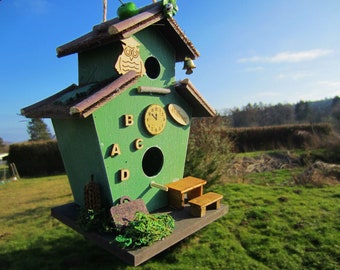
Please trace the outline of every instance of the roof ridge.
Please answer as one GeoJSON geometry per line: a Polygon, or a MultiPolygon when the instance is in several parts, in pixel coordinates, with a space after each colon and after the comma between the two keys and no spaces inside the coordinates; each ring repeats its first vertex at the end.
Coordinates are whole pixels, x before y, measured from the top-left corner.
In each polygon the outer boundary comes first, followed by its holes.
{"type": "Polygon", "coordinates": [[[153,4],[140,9],[140,12],[136,15],[121,21],[117,18],[111,20],[94,26],[90,32],[72,41],[60,46],[56,49],[58,57],[69,55],[74,53],[78,53],[97,48],[101,46],[127,38],[136,33],[150,26],[154,26],[166,38],[168,42],[174,46],[176,53],[176,62],[184,61],[185,57],[189,57],[195,59],[200,55],[192,43],[173,18],[168,18],[164,13],[163,7],[161,2],[157,2],[153,4]],[[158,22],[162,22],[161,26],[158,22]]]}

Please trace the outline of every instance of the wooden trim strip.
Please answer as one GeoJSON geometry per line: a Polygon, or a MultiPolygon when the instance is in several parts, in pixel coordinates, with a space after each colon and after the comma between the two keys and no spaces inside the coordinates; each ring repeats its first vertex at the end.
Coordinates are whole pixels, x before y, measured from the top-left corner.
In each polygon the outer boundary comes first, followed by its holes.
{"type": "Polygon", "coordinates": [[[164,17],[162,10],[159,5],[157,5],[152,8],[146,11],[140,13],[132,17],[122,21],[120,21],[108,27],[108,33],[112,35],[120,34],[125,38],[147,27],[160,20],[164,17]]]}
{"type": "Polygon", "coordinates": [[[157,182],[152,181],[150,184],[150,187],[157,188],[166,192],[168,192],[168,187],[164,185],[156,183],[157,182]]]}
{"type": "Polygon", "coordinates": [[[171,90],[166,88],[153,87],[145,86],[139,86],[138,89],[138,93],[146,93],[163,94],[167,94],[171,93],[171,90]]]}

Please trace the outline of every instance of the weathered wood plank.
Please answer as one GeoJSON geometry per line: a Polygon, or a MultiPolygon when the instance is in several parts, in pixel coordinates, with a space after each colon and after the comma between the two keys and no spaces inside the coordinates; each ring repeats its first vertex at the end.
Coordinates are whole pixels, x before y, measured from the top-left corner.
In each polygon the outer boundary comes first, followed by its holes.
{"type": "Polygon", "coordinates": [[[60,206],[51,209],[52,216],[81,234],[90,241],[114,255],[128,264],[137,266],[148,260],[182,240],[213,222],[228,213],[228,206],[222,205],[218,210],[210,211],[202,218],[196,218],[191,216],[189,210],[189,206],[186,206],[184,209],[171,212],[169,209],[163,209],[160,213],[168,213],[172,215],[175,220],[175,227],[172,234],[161,241],[156,242],[150,246],[143,247],[136,250],[130,250],[122,249],[111,243],[112,241],[112,236],[91,232],[82,232],[77,224],[77,218],[79,215],[80,207],[73,203],[60,206]]]}

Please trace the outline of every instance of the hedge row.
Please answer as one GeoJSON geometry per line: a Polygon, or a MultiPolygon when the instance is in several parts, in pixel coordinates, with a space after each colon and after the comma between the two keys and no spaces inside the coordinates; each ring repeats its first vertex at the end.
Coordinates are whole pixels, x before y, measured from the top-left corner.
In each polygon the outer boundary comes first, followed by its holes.
{"type": "Polygon", "coordinates": [[[330,124],[326,123],[319,124],[310,124],[288,125],[246,128],[232,128],[224,130],[224,135],[228,136],[234,143],[234,152],[243,152],[267,150],[280,149],[282,148],[287,149],[304,149],[310,146],[314,146],[320,143],[324,138],[332,133],[332,128],[330,124]]]}
{"type": "Polygon", "coordinates": [[[61,173],[65,173],[64,167],[57,143],[55,140],[50,140],[48,141],[28,142],[24,143],[14,144],[10,145],[8,160],[9,163],[15,163],[20,176],[28,177],[41,176],[51,175],[61,173]]]}
{"type": "MultiPolygon", "coordinates": [[[[332,133],[332,129],[331,124],[318,124],[312,125],[308,124],[302,125],[273,126],[269,127],[239,128],[222,128],[217,131],[222,137],[227,136],[233,143],[234,147],[233,152],[244,152],[279,149],[290,149],[305,148],[323,140],[324,138],[332,133]]],[[[10,163],[14,162],[21,176],[29,177],[45,175],[51,175],[59,173],[65,173],[65,171],[60,153],[58,148],[57,141],[30,142],[10,145],[8,161],[10,163]]]]}

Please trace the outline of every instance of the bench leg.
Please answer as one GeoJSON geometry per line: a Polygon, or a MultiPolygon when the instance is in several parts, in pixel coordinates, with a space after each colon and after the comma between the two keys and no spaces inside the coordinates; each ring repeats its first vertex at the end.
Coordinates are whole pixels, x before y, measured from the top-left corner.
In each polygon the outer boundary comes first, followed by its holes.
{"type": "Polygon", "coordinates": [[[180,192],[170,191],[169,189],[168,194],[168,198],[170,207],[177,209],[180,209],[184,207],[184,198],[183,194],[179,193],[180,192]]]}
{"type": "Polygon", "coordinates": [[[202,207],[195,205],[191,205],[190,208],[191,214],[196,217],[201,217],[205,216],[206,212],[206,207],[202,207]]]}
{"type": "Polygon", "coordinates": [[[217,201],[208,206],[207,207],[208,210],[219,209],[220,207],[220,200],[217,201]]]}

